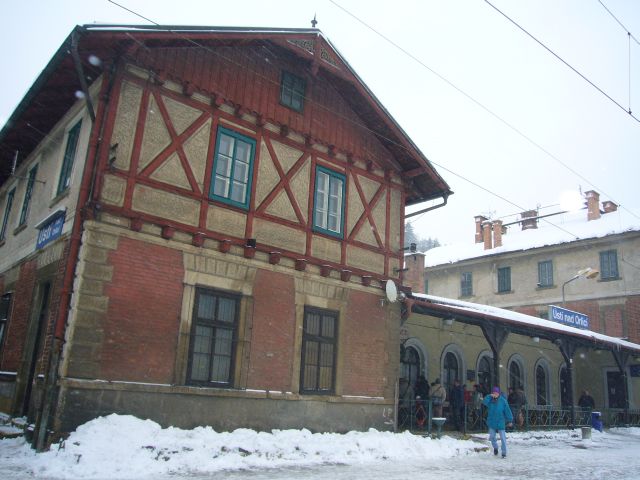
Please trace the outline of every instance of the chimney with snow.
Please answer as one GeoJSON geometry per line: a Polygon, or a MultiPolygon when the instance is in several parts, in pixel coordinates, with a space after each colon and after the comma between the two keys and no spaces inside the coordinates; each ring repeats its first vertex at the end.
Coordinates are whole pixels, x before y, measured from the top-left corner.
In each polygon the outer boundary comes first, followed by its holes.
{"type": "Polygon", "coordinates": [[[487,220],[485,220],[482,224],[482,229],[484,245],[484,249],[487,250],[492,248],[492,222],[487,220]]]}
{"type": "Polygon", "coordinates": [[[502,245],[502,237],[503,231],[502,220],[494,220],[492,228],[493,230],[493,239],[494,247],[501,247],[502,245]]]}
{"type": "Polygon", "coordinates": [[[588,221],[595,220],[599,219],[601,217],[601,213],[599,207],[599,193],[593,190],[591,190],[584,193],[587,200],[588,221]]]}
{"type": "Polygon", "coordinates": [[[609,200],[602,202],[603,210],[605,214],[617,211],[618,205],[615,203],[609,200]]]}
{"type": "Polygon", "coordinates": [[[475,219],[475,243],[482,243],[483,241],[482,223],[487,220],[487,218],[483,216],[479,215],[474,217],[475,219]]]}
{"type": "Polygon", "coordinates": [[[533,229],[537,229],[537,210],[530,210],[520,213],[521,221],[521,230],[533,229]]]}

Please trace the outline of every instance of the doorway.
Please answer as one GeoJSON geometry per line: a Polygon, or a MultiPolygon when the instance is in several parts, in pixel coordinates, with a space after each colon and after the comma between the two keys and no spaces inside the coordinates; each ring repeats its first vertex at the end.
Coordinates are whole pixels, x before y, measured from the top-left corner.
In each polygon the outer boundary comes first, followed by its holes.
{"type": "MultiPolygon", "coordinates": [[[[28,363],[27,365],[28,373],[25,386],[25,391],[22,403],[22,414],[27,416],[30,422],[34,420],[35,412],[34,405],[38,404],[34,390],[34,387],[38,387],[38,382],[36,377],[38,362],[42,355],[44,349],[47,320],[49,316],[49,308],[50,286],[50,282],[44,282],[39,285],[35,304],[38,306],[35,329],[32,329],[33,335],[33,340],[31,353],[27,355],[28,363]]],[[[40,393],[38,388],[38,395],[40,393]]]]}
{"type": "Polygon", "coordinates": [[[625,396],[624,379],[622,375],[619,371],[609,371],[607,374],[607,392],[608,408],[625,408],[625,396]]]}

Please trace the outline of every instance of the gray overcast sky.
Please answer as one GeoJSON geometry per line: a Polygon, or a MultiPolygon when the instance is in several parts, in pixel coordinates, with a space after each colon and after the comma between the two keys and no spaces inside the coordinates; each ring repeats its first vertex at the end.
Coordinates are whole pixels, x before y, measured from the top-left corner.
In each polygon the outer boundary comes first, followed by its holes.
{"type": "MultiPolygon", "coordinates": [[[[637,188],[640,170],[640,123],[566,67],[483,0],[397,0],[393,2],[376,0],[218,1],[117,0],[120,4],[160,24],[307,28],[315,13],[323,32],[436,167],[455,193],[446,207],[411,219],[418,236],[438,238],[443,243],[473,240],[475,214],[500,217],[528,209],[557,204],[563,191],[597,189],[603,200],[614,200],[622,205],[621,221],[640,219],[640,195],[637,188]],[[528,140],[437,76],[434,71],[526,136],[528,140]],[[376,30],[411,54],[413,59],[372,31],[376,30]],[[364,25],[343,10],[347,10],[371,28],[364,25]],[[486,189],[473,186],[466,178],[486,189]]],[[[624,107],[640,119],[640,47],[596,0],[490,0],[494,5],[521,25],[624,107]]],[[[3,124],[74,25],[88,23],[148,24],[141,18],[105,0],[24,0],[17,2],[4,1],[0,48],[5,67],[0,80],[0,124],[3,124]]],[[[635,38],[640,40],[640,0],[601,0],[635,38]]]]}

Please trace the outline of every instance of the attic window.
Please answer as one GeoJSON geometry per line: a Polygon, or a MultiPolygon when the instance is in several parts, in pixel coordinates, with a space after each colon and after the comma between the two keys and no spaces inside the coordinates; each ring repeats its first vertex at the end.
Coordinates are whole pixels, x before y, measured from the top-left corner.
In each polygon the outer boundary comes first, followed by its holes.
{"type": "Polygon", "coordinates": [[[298,112],[303,112],[306,84],[304,79],[286,71],[282,72],[281,84],[280,103],[298,112]]]}

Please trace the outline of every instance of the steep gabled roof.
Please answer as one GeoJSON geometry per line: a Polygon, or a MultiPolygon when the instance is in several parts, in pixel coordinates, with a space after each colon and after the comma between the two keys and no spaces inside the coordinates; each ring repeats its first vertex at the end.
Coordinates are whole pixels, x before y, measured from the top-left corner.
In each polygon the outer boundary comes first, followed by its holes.
{"type": "Polygon", "coordinates": [[[101,75],[103,68],[120,55],[141,45],[147,48],[174,46],[194,46],[210,48],[233,45],[266,44],[286,49],[297,57],[309,62],[309,67],[328,76],[342,97],[359,116],[365,125],[391,153],[395,161],[390,167],[403,176],[410,187],[405,203],[409,205],[436,198],[446,197],[453,192],[423,154],[331,43],[316,29],[295,29],[180,26],[85,25],[75,27],[34,83],[0,132],[0,185],[7,180],[16,149],[20,152],[19,160],[26,158],[77,99],[75,94],[82,89],[72,54],[73,46],[76,45],[84,73],[89,84],[101,75]],[[102,62],[91,62],[98,57],[102,62]]]}

